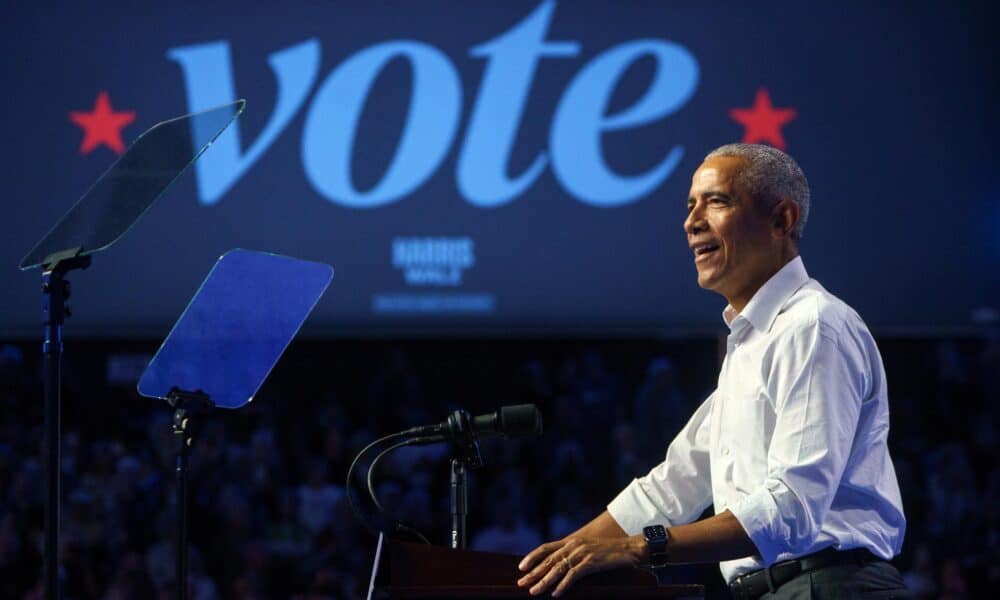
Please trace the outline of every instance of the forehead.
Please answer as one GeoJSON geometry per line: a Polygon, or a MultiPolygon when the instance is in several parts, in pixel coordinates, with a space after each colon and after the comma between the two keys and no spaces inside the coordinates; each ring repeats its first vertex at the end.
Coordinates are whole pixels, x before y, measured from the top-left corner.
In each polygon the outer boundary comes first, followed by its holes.
{"type": "Polygon", "coordinates": [[[692,178],[691,191],[692,195],[711,190],[727,190],[731,188],[737,174],[744,164],[743,158],[726,156],[724,157],[713,157],[703,162],[701,166],[696,170],[692,178]]]}

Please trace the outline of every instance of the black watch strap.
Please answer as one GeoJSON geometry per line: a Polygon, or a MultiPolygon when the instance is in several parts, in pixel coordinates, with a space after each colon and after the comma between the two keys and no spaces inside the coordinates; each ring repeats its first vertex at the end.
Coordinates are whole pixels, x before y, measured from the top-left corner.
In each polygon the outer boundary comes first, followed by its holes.
{"type": "MultiPolygon", "coordinates": [[[[642,529],[642,533],[646,540],[646,544],[649,548],[649,565],[653,570],[653,574],[663,570],[669,561],[669,553],[667,549],[667,544],[670,540],[670,534],[667,533],[667,528],[662,525],[651,525],[642,529]]],[[[656,578],[659,579],[658,573],[656,578]]]]}

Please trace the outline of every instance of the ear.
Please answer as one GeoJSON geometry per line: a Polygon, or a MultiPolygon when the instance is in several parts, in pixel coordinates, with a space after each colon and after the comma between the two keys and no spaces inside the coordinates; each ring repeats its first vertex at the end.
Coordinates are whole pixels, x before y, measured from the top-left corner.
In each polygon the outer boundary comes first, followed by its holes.
{"type": "Polygon", "coordinates": [[[775,239],[793,236],[795,229],[800,217],[800,208],[798,204],[790,199],[785,199],[778,202],[772,211],[771,219],[772,227],[772,235],[775,239]]]}

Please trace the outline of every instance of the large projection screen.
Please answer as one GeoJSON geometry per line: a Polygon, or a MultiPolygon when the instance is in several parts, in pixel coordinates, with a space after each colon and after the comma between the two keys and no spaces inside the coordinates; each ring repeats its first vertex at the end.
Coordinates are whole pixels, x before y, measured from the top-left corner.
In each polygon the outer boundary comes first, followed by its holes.
{"type": "Polygon", "coordinates": [[[749,140],[782,146],[799,161],[810,179],[814,204],[801,249],[809,272],[857,309],[876,332],[959,330],[995,317],[1000,302],[1000,188],[996,181],[995,39],[986,29],[997,15],[986,3],[889,3],[475,2],[355,2],[227,3],[186,7],[109,1],[99,12],[86,4],[8,3],[0,20],[6,117],[2,150],[0,336],[33,337],[38,327],[38,274],[17,272],[19,258],[117,157],[123,145],[156,121],[246,97],[247,111],[123,240],[76,275],[70,335],[162,337],[209,265],[231,247],[252,248],[332,264],[339,278],[306,325],[304,335],[677,335],[713,333],[722,329],[723,298],[699,289],[682,228],[690,176],[708,150],[727,142],[749,140]]]}

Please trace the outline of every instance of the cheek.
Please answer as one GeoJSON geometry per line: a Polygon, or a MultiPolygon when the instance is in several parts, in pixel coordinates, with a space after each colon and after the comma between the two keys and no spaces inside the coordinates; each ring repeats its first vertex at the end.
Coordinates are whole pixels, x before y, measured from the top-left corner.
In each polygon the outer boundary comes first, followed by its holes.
{"type": "Polygon", "coordinates": [[[755,241],[755,232],[750,224],[735,220],[721,223],[716,231],[722,241],[722,243],[727,259],[731,261],[739,261],[745,258],[747,253],[752,253],[753,249],[757,244],[755,241]]]}

